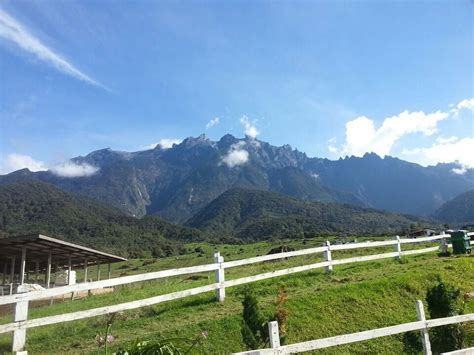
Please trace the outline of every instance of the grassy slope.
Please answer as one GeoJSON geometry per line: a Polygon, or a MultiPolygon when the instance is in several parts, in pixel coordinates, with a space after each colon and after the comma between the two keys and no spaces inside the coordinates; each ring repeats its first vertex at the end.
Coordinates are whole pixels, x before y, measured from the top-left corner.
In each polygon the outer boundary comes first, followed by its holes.
{"type": "MultiPolygon", "coordinates": [[[[474,273],[473,257],[460,257],[438,258],[435,254],[406,257],[403,263],[388,259],[375,262],[354,264],[336,267],[332,275],[324,274],[323,270],[316,270],[254,283],[261,304],[268,314],[272,314],[278,286],[285,285],[288,295],[288,306],[290,313],[288,343],[296,342],[381,327],[416,320],[415,299],[423,299],[427,288],[435,282],[437,275],[466,291],[474,291],[474,278],[468,276],[474,273]]],[[[181,337],[194,338],[201,330],[208,330],[209,336],[200,349],[202,353],[211,354],[245,350],[240,333],[241,311],[240,297],[243,287],[227,288],[227,300],[222,304],[215,303],[211,293],[201,295],[121,314],[114,321],[112,332],[117,338],[116,346],[136,338],[169,337],[181,337]]],[[[95,349],[94,338],[98,331],[103,331],[107,316],[28,330],[28,348],[31,354],[70,353],[92,353],[95,349]]],[[[88,297],[90,298],[31,310],[31,318],[96,307],[143,298],[205,284],[208,280],[184,281],[184,276],[121,288],[111,295],[88,297]]],[[[215,246],[203,245],[205,256],[189,255],[162,259],[153,263],[146,260],[133,260],[121,265],[115,265],[113,272],[116,276],[124,272],[128,274],[210,262],[215,246]]],[[[401,335],[326,350],[320,353],[334,354],[349,353],[402,353],[401,335]]],[[[322,259],[320,255],[299,257],[284,261],[266,263],[227,270],[225,278],[230,279],[316,261],[322,259]]],[[[239,259],[266,253],[272,245],[265,243],[241,246],[218,246],[227,260],[239,259]]],[[[375,253],[391,250],[380,248],[380,251],[334,252],[332,257],[341,258],[363,253],[375,253]]],[[[0,352],[8,350],[10,335],[0,335],[0,352]]],[[[299,248],[320,245],[320,241],[315,240],[303,245],[297,241],[288,243],[299,248]]],[[[469,327],[470,345],[474,347],[474,326],[469,327]]],[[[474,300],[466,304],[466,312],[474,312],[474,300]]],[[[0,322],[7,322],[9,317],[4,317],[0,322]]],[[[214,280],[210,272],[209,279],[214,280]]]]}

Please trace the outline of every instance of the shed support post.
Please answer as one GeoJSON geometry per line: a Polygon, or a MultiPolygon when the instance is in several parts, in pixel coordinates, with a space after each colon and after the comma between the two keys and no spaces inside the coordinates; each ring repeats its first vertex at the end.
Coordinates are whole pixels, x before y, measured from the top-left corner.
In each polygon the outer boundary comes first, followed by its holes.
{"type": "Polygon", "coordinates": [[[36,260],[35,263],[35,280],[36,284],[38,282],[39,274],[39,260],[36,260]]]}
{"type": "Polygon", "coordinates": [[[401,260],[402,255],[401,252],[401,247],[400,238],[397,234],[397,236],[395,236],[396,244],[394,244],[395,253],[396,252],[399,254],[396,257],[396,259],[401,260]]]}
{"type": "Polygon", "coordinates": [[[325,271],[328,273],[333,271],[333,266],[331,265],[332,257],[330,245],[330,241],[326,241],[326,245],[327,249],[324,253],[324,258],[326,262],[329,262],[329,265],[325,267],[325,271]]]}
{"type": "MultiPolygon", "coordinates": [[[[25,354],[24,349],[26,342],[26,328],[22,329],[17,329],[13,331],[12,351],[14,354],[17,353],[22,352],[22,354],[25,354]]],[[[15,303],[14,314],[14,321],[19,322],[27,320],[28,312],[28,305],[29,301],[28,300],[24,301],[19,301],[15,303]]]]}
{"type": "Polygon", "coordinates": [[[3,271],[2,280],[2,284],[5,285],[6,283],[7,268],[8,264],[7,261],[5,261],[3,271]]]}
{"type": "Polygon", "coordinates": [[[17,257],[13,256],[11,262],[10,279],[10,284],[13,284],[14,280],[14,274],[15,270],[16,258],[17,257]]]}
{"type": "Polygon", "coordinates": [[[52,253],[50,252],[49,251],[48,256],[46,271],[46,278],[45,282],[46,288],[50,288],[51,278],[51,269],[52,257],[52,253]]]}
{"type": "Polygon", "coordinates": [[[269,337],[270,348],[275,349],[279,347],[280,347],[280,340],[278,322],[276,321],[272,321],[268,323],[268,327],[269,337]]]}
{"type": "Polygon", "coordinates": [[[214,262],[218,264],[218,268],[215,273],[216,283],[219,283],[219,287],[216,291],[216,297],[219,302],[223,302],[225,298],[225,289],[224,285],[225,277],[224,269],[223,265],[224,259],[220,254],[220,252],[216,252],[214,255],[214,262]]]}
{"type": "Polygon", "coordinates": [[[111,263],[108,263],[108,279],[111,279],[111,263]]]}
{"type": "Polygon", "coordinates": [[[26,260],[26,249],[24,246],[22,249],[21,259],[20,270],[20,284],[23,285],[25,280],[25,276],[26,260]]]}
{"type": "Polygon", "coordinates": [[[100,281],[100,261],[98,261],[97,264],[97,281],[100,281]]]}
{"type": "Polygon", "coordinates": [[[84,283],[87,282],[88,272],[88,259],[86,258],[84,262],[84,283]]]}
{"type": "Polygon", "coordinates": [[[70,256],[68,259],[68,285],[71,285],[71,281],[72,267],[72,259],[70,256]]]}
{"type": "MultiPolygon", "coordinates": [[[[425,328],[420,330],[421,338],[422,339],[423,353],[425,355],[432,355],[431,346],[429,336],[428,329],[426,326],[425,328]]],[[[417,313],[417,317],[419,321],[426,321],[426,320],[423,303],[419,300],[418,299],[416,303],[417,313]]]]}

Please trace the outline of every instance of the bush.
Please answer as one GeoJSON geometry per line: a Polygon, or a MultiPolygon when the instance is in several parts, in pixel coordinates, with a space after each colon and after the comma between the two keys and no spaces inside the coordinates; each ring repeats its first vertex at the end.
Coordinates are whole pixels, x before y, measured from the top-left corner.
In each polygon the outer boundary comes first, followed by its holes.
{"type": "Polygon", "coordinates": [[[243,308],[243,321],[241,331],[243,340],[248,349],[257,349],[268,341],[268,332],[266,326],[266,319],[261,314],[255,294],[251,288],[246,288],[243,301],[242,300],[243,308]]]}
{"type": "MultiPolygon", "coordinates": [[[[460,289],[446,284],[439,279],[439,283],[428,290],[426,299],[428,304],[428,310],[431,318],[443,318],[458,315],[463,313],[463,304],[459,297],[461,293],[460,289]]],[[[461,324],[453,324],[445,326],[433,328],[430,332],[430,338],[433,352],[443,352],[462,349],[464,344],[464,331],[461,324]]]]}

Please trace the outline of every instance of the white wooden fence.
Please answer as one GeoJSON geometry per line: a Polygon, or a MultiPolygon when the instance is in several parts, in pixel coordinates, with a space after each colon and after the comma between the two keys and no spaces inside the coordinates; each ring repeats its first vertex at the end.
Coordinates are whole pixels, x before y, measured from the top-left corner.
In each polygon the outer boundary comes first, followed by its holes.
{"type": "Polygon", "coordinates": [[[357,262],[370,261],[388,258],[400,258],[405,255],[413,255],[431,252],[439,250],[443,251],[447,249],[449,234],[443,234],[435,236],[413,239],[400,239],[397,235],[394,240],[333,245],[327,242],[325,246],[225,262],[219,252],[214,255],[214,263],[205,265],[166,270],[105,280],[65,286],[45,290],[23,293],[0,297],[0,305],[15,303],[14,322],[0,325],[0,333],[13,332],[12,351],[17,353],[26,354],[24,350],[26,341],[26,329],[41,326],[71,321],[154,305],[168,301],[208,292],[215,290],[217,299],[222,302],[225,298],[225,288],[290,274],[321,268],[325,268],[327,272],[331,271],[333,266],[357,262]],[[77,292],[121,285],[175,276],[211,271],[215,271],[216,282],[208,285],[115,305],[28,320],[28,306],[30,301],[50,298],[55,296],[77,292]],[[312,254],[323,253],[324,261],[308,265],[298,266],[247,277],[225,281],[225,269],[267,261],[312,254]],[[342,250],[351,250],[363,248],[383,247],[394,246],[394,252],[332,260],[332,252],[342,250]],[[401,245],[440,241],[440,246],[403,251],[401,245]]]}
{"type": "MultiPolygon", "coordinates": [[[[443,318],[426,320],[423,304],[419,299],[416,304],[418,321],[365,331],[303,342],[281,346],[277,321],[269,322],[268,324],[270,348],[247,351],[236,353],[233,355],[278,355],[298,353],[326,348],[345,344],[349,344],[412,331],[419,330],[422,342],[424,355],[432,355],[428,329],[445,325],[471,321],[474,321],[474,313],[443,318]]],[[[466,354],[474,354],[474,348],[466,349],[466,354]]]]}

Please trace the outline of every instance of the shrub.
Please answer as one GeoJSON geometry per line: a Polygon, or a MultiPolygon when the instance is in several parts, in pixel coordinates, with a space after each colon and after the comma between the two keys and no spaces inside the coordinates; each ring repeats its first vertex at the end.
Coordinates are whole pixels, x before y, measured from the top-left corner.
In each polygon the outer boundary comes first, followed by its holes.
{"type": "MultiPolygon", "coordinates": [[[[428,304],[428,310],[431,318],[440,318],[458,315],[463,313],[463,304],[459,297],[461,292],[460,289],[446,284],[440,280],[439,280],[437,285],[434,286],[428,290],[426,299],[428,304]]],[[[430,338],[432,346],[432,350],[435,352],[443,352],[462,349],[464,344],[464,331],[461,324],[454,324],[445,326],[433,328],[430,332],[430,338]]]]}
{"type": "Polygon", "coordinates": [[[266,331],[266,319],[261,314],[256,297],[252,289],[248,287],[245,289],[244,298],[242,302],[243,306],[243,321],[241,330],[243,339],[244,342],[249,349],[256,349],[260,347],[262,343],[265,344],[268,339],[268,331],[266,331]]]}

